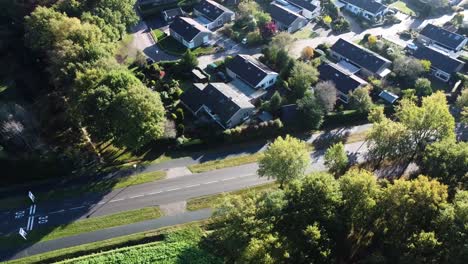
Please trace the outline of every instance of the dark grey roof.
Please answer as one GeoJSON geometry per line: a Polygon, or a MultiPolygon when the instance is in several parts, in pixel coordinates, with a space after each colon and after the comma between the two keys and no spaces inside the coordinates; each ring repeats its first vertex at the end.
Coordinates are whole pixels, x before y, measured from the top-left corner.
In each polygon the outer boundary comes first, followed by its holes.
{"type": "Polygon", "coordinates": [[[211,83],[209,84],[195,84],[189,89],[182,94],[180,100],[189,108],[194,112],[198,111],[204,104],[207,107],[218,117],[220,122],[225,125],[236,112],[244,108],[254,108],[254,106],[250,103],[248,98],[244,95],[236,92],[231,87],[224,83],[211,83]]]}
{"type": "Polygon", "coordinates": [[[343,2],[351,4],[367,11],[371,13],[375,14],[387,8],[386,7],[386,6],[380,3],[373,0],[340,0],[343,2]]]}
{"type": "Polygon", "coordinates": [[[447,48],[454,50],[465,40],[465,37],[459,34],[451,32],[440,27],[438,27],[432,24],[428,24],[421,30],[420,34],[426,37],[431,39],[441,45],[447,48]]]}
{"type": "Polygon", "coordinates": [[[415,52],[414,50],[413,56],[418,59],[423,60],[427,60],[431,62],[431,67],[441,70],[447,73],[451,74],[455,73],[460,66],[464,64],[462,61],[453,58],[436,50],[425,46],[420,46],[415,52]]]}
{"type": "Polygon", "coordinates": [[[399,99],[400,98],[396,95],[392,93],[385,90],[383,91],[379,94],[379,98],[380,97],[386,101],[393,104],[395,101],[399,99]]]}
{"type": "Polygon", "coordinates": [[[203,0],[194,6],[194,10],[196,10],[201,13],[207,18],[213,21],[215,20],[225,12],[233,12],[231,11],[225,7],[213,1],[209,0],[203,0]]]}
{"type": "Polygon", "coordinates": [[[209,30],[204,27],[194,20],[190,18],[184,17],[177,17],[172,24],[169,25],[170,29],[174,31],[181,36],[187,41],[190,42],[196,36],[201,32],[209,32],[209,30]]]}
{"type": "Polygon", "coordinates": [[[330,49],[346,58],[351,62],[362,68],[366,68],[366,69],[371,71],[376,74],[385,64],[390,63],[390,61],[377,54],[359,46],[355,44],[340,38],[330,49]]]}
{"type": "Polygon", "coordinates": [[[248,84],[253,87],[256,87],[269,73],[273,73],[267,66],[261,63],[252,57],[248,55],[236,55],[232,60],[227,63],[226,67],[237,75],[240,79],[248,84]]]}
{"type": "Polygon", "coordinates": [[[170,19],[174,19],[175,17],[184,15],[184,13],[182,9],[178,7],[179,8],[176,8],[165,10],[162,12],[170,19]]]}
{"type": "Polygon", "coordinates": [[[353,91],[357,88],[363,85],[367,84],[367,82],[358,77],[353,74],[349,73],[344,70],[339,68],[339,66],[332,64],[321,64],[318,68],[320,80],[327,81],[332,81],[335,85],[336,89],[343,93],[343,94],[347,94],[351,91],[353,91]]]}
{"type": "Polygon", "coordinates": [[[316,5],[312,4],[313,3],[309,0],[286,0],[289,2],[299,7],[306,9],[310,11],[314,11],[317,7],[316,5]]]}
{"type": "Polygon", "coordinates": [[[299,18],[301,18],[305,19],[305,18],[279,5],[274,2],[270,5],[269,12],[273,20],[277,21],[287,26],[289,26],[295,21],[299,18]]]}

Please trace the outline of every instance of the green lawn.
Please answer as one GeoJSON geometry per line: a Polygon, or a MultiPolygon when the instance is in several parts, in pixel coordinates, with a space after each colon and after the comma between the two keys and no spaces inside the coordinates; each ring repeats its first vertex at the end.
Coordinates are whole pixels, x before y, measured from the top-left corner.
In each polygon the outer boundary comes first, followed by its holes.
{"type": "Polygon", "coordinates": [[[309,28],[305,28],[303,29],[298,31],[292,34],[293,38],[298,39],[305,39],[314,38],[318,36],[318,34],[310,29],[309,28]]]}
{"type": "Polygon", "coordinates": [[[187,203],[187,210],[194,211],[206,208],[214,208],[218,205],[228,196],[234,195],[238,195],[242,196],[248,193],[253,191],[257,192],[261,192],[261,193],[273,190],[278,188],[278,184],[274,183],[269,183],[257,186],[236,191],[232,192],[218,194],[205,196],[191,199],[187,203]]]}
{"type": "MultiPolygon", "coordinates": [[[[68,188],[59,190],[53,190],[49,192],[36,194],[37,199],[41,201],[55,199],[61,199],[67,197],[73,197],[88,193],[99,193],[106,192],[135,185],[151,182],[163,179],[167,176],[165,171],[153,171],[155,172],[142,173],[125,177],[121,177],[113,179],[103,180],[81,186],[68,188]]],[[[9,209],[23,206],[28,203],[27,198],[20,196],[22,197],[14,197],[0,200],[0,209],[9,209]]]]}
{"type": "Polygon", "coordinates": [[[187,48],[171,36],[166,36],[158,41],[158,46],[164,51],[169,54],[179,56],[183,54],[184,54],[187,49],[187,48]]]}
{"type": "Polygon", "coordinates": [[[210,54],[216,53],[216,48],[212,46],[207,46],[209,47],[199,47],[193,50],[193,52],[196,56],[200,56],[210,54]]]}
{"type": "Polygon", "coordinates": [[[397,1],[390,5],[390,7],[392,7],[398,10],[403,13],[408,15],[415,16],[416,14],[416,12],[409,7],[408,7],[407,3],[406,3],[402,1],[397,1]]]}
{"type": "Polygon", "coordinates": [[[193,173],[198,173],[215,170],[223,168],[232,167],[250,163],[253,163],[258,161],[262,154],[260,153],[254,153],[256,154],[243,155],[243,156],[228,158],[206,162],[189,166],[188,169],[193,173]]]}
{"type": "Polygon", "coordinates": [[[28,235],[28,240],[26,241],[15,234],[12,237],[8,236],[4,236],[0,237],[0,247],[5,248],[17,247],[22,245],[26,245],[32,242],[34,243],[44,241],[60,238],[103,229],[118,226],[159,218],[163,215],[158,207],[149,207],[141,209],[128,211],[100,217],[95,217],[77,221],[72,223],[53,228],[38,228],[32,231],[28,235]]]}
{"type": "Polygon", "coordinates": [[[155,40],[159,41],[159,40],[163,39],[166,35],[164,32],[158,29],[155,29],[151,31],[151,33],[155,40]]]}

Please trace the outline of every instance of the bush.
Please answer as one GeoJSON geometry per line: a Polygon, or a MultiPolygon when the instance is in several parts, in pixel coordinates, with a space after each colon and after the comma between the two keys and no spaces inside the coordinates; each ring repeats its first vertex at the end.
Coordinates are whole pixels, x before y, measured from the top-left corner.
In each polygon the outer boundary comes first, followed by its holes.
{"type": "Polygon", "coordinates": [[[274,120],[268,121],[254,125],[246,126],[239,126],[234,128],[228,129],[223,132],[223,136],[226,142],[240,142],[260,138],[264,139],[265,138],[276,136],[283,132],[283,126],[282,122],[278,119],[274,120]]]}
{"type": "Polygon", "coordinates": [[[255,46],[261,44],[263,39],[259,32],[256,31],[248,33],[246,39],[247,37],[247,44],[250,46],[255,46]]]}

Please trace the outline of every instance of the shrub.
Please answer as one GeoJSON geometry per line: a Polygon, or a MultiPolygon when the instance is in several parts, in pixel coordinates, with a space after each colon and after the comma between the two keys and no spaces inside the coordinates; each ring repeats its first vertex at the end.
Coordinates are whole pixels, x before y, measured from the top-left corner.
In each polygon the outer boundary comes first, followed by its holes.
{"type": "Polygon", "coordinates": [[[239,126],[234,128],[228,129],[223,132],[223,138],[228,142],[239,142],[246,141],[258,138],[266,138],[270,137],[275,136],[283,132],[283,123],[278,119],[267,121],[255,125],[245,126],[239,126]]]}

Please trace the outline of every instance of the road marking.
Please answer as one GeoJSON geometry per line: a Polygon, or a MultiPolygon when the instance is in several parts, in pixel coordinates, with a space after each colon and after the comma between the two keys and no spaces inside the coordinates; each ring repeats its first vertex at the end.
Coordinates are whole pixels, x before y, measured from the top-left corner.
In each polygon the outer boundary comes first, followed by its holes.
{"type": "Polygon", "coordinates": [[[100,202],[98,203],[96,204],[98,205],[105,204],[107,202],[100,202]]]}
{"type": "Polygon", "coordinates": [[[210,184],[220,182],[218,181],[212,181],[204,183],[205,184],[210,184]]]}
{"type": "Polygon", "coordinates": [[[33,210],[32,214],[34,215],[36,210],[36,205],[33,206],[33,210]]]}
{"type": "Polygon", "coordinates": [[[236,177],[233,177],[229,178],[223,179],[220,181],[226,181],[236,179],[236,177]]]}
{"type": "Polygon", "coordinates": [[[28,220],[26,230],[29,230],[30,223],[31,219],[31,217],[28,217],[28,220]]]}
{"type": "Polygon", "coordinates": [[[29,215],[33,214],[32,213],[33,207],[33,205],[30,206],[29,215]]]}
{"type": "Polygon", "coordinates": [[[170,189],[166,190],[167,192],[174,191],[181,189],[182,188],[172,188],[174,189],[170,189]]]}
{"type": "Polygon", "coordinates": [[[138,197],[142,197],[145,195],[135,195],[137,196],[133,196],[129,197],[129,199],[140,198],[138,197]]]}
{"type": "Polygon", "coordinates": [[[34,216],[32,216],[32,218],[31,225],[29,230],[32,230],[33,229],[34,221],[34,216]]]}
{"type": "Polygon", "coordinates": [[[195,185],[191,185],[184,187],[186,188],[190,188],[200,186],[200,184],[193,184],[195,185]]]}
{"type": "Polygon", "coordinates": [[[51,212],[49,214],[61,213],[65,211],[63,208],[62,210],[51,212]]]}
{"type": "Polygon", "coordinates": [[[85,206],[77,206],[79,207],[75,207],[68,209],[71,210],[75,210],[83,208],[85,208],[85,206]]]}
{"type": "Polygon", "coordinates": [[[125,199],[123,198],[119,198],[121,199],[117,199],[109,201],[109,203],[114,202],[121,201],[125,199]]]}
{"type": "Polygon", "coordinates": [[[147,195],[152,195],[161,193],[164,191],[157,191],[159,192],[154,192],[146,194],[147,195]]]}

